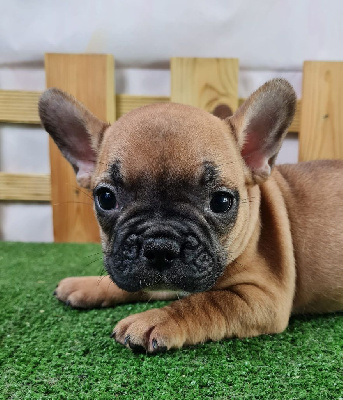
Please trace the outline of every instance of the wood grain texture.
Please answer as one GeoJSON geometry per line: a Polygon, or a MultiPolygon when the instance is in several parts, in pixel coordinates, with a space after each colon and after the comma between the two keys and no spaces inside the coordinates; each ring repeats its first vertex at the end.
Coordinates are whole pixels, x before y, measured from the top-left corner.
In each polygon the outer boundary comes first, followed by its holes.
{"type": "MultiPolygon", "coordinates": [[[[41,92],[0,90],[0,122],[8,123],[29,124],[41,124],[38,112],[38,102],[41,92]]],[[[136,108],[150,104],[164,102],[169,102],[170,98],[166,96],[139,96],[120,94],[115,96],[115,113],[119,119],[119,117],[136,108]]],[[[109,114],[110,116],[113,110],[109,114]]]]}
{"type": "Polygon", "coordinates": [[[303,75],[303,85],[302,98],[301,119],[299,141],[299,160],[303,161],[319,159],[330,159],[339,158],[343,159],[343,115],[342,111],[343,105],[343,62],[311,62],[304,62],[303,75]]]}
{"type": "Polygon", "coordinates": [[[0,90],[0,122],[13,123],[36,124],[40,124],[40,121],[38,113],[38,100],[41,94],[40,92],[20,91],[0,90]]]}
{"type": "MultiPolygon", "coordinates": [[[[87,107],[91,112],[104,121],[111,122],[115,121],[114,86],[114,59],[111,55],[71,54],[46,54],[45,59],[46,81],[47,87],[56,87],[73,95],[87,107]]],[[[51,192],[53,211],[54,238],[56,242],[99,242],[99,230],[93,210],[91,194],[85,190],[78,187],[73,169],[62,156],[54,142],[50,139],[51,187],[51,192]]]]}
{"type": "Polygon", "coordinates": [[[200,58],[171,58],[171,101],[195,106],[211,112],[220,104],[228,105],[233,112],[238,108],[238,70],[239,66],[238,59],[200,58]]]}
{"type": "MultiPolygon", "coordinates": [[[[0,90],[0,122],[8,123],[29,124],[40,124],[37,105],[41,92],[13,91],[8,91],[0,90]]],[[[150,104],[170,101],[170,97],[166,96],[138,96],[122,94],[115,95],[116,113],[117,118],[136,108],[150,104]]],[[[293,122],[288,131],[297,133],[299,131],[300,123],[301,100],[298,100],[297,104],[297,108],[293,122]]],[[[243,98],[239,98],[239,106],[246,100],[243,98]]]]}
{"type": "Polygon", "coordinates": [[[116,96],[116,113],[118,118],[123,115],[132,110],[136,108],[155,103],[162,103],[169,102],[170,98],[166,96],[137,96],[121,94],[116,96]]]}
{"type": "Polygon", "coordinates": [[[17,174],[0,172],[0,200],[5,201],[21,201],[44,202],[50,201],[51,197],[50,182],[50,175],[46,174],[17,174]]]}
{"type": "Polygon", "coordinates": [[[296,105],[296,109],[294,117],[292,122],[288,130],[288,132],[297,133],[299,133],[300,128],[301,112],[301,100],[298,100],[296,105]]]}

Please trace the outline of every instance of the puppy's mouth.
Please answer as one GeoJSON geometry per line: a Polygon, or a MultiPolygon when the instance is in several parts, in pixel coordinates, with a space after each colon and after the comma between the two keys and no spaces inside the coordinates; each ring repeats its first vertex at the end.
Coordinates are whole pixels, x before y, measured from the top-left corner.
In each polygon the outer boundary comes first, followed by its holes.
{"type": "Polygon", "coordinates": [[[189,292],[199,292],[211,289],[224,270],[225,262],[223,255],[209,229],[205,229],[191,221],[171,221],[145,223],[140,223],[135,219],[124,224],[121,228],[117,230],[111,246],[111,251],[105,253],[105,266],[113,281],[122,289],[131,292],[142,290],[173,290],[189,292]]]}

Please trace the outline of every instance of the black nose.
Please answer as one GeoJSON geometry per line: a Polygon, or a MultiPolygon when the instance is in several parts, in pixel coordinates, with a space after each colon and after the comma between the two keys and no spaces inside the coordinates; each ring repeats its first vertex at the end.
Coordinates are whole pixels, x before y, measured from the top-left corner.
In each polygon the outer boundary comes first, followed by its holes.
{"type": "Polygon", "coordinates": [[[180,247],[177,242],[171,239],[167,238],[148,238],[143,243],[143,255],[152,263],[154,267],[161,270],[167,268],[171,265],[173,261],[179,257],[180,251],[180,247]]]}

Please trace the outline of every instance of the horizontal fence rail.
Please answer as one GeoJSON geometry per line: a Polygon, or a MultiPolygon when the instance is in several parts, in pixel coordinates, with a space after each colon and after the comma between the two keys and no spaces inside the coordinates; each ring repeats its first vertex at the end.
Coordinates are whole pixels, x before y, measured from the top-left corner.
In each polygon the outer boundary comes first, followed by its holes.
{"type": "MultiPolygon", "coordinates": [[[[37,105],[41,92],[17,91],[10,91],[0,90],[0,122],[6,123],[27,124],[40,124],[37,105]]],[[[117,118],[136,108],[154,103],[169,102],[171,97],[163,96],[138,96],[122,94],[118,94],[116,97],[116,112],[117,118]]],[[[300,125],[300,117],[301,99],[297,103],[296,113],[292,124],[288,131],[298,133],[300,125]]],[[[245,99],[241,98],[239,100],[239,104],[243,103],[245,99]]]]}
{"type": "Polygon", "coordinates": [[[17,174],[0,172],[0,200],[5,201],[22,201],[43,202],[47,202],[51,199],[50,176],[49,174],[17,174]]]}

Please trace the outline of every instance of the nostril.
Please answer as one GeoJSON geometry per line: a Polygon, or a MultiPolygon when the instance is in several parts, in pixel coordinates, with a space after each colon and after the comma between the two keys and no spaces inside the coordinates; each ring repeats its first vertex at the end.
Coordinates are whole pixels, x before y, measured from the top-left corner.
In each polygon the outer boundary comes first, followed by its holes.
{"type": "Polygon", "coordinates": [[[151,261],[153,261],[155,259],[156,255],[154,250],[150,249],[145,249],[144,252],[144,256],[151,261]]]}
{"type": "Polygon", "coordinates": [[[164,257],[166,261],[171,261],[175,259],[176,257],[177,259],[178,254],[175,252],[166,250],[164,253],[164,257]]]}
{"type": "Polygon", "coordinates": [[[157,265],[158,264],[162,266],[170,263],[178,257],[180,253],[180,246],[174,241],[166,238],[159,238],[155,239],[153,238],[149,238],[144,242],[143,247],[143,255],[151,262],[157,265]]]}
{"type": "Polygon", "coordinates": [[[144,255],[148,260],[153,261],[157,260],[158,259],[167,261],[171,261],[175,259],[177,256],[177,254],[171,251],[163,250],[159,249],[151,250],[153,249],[149,249],[144,251],[144,255]]]}

